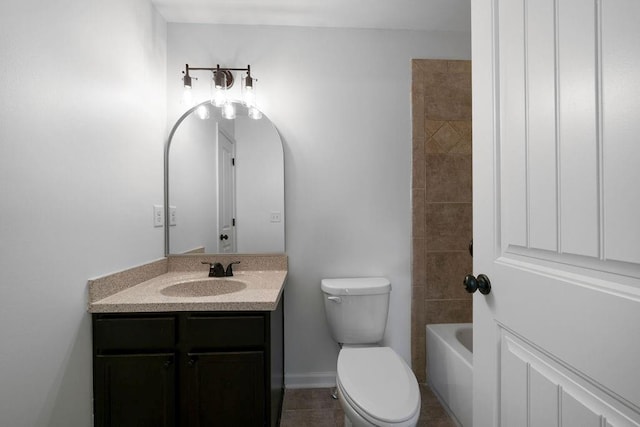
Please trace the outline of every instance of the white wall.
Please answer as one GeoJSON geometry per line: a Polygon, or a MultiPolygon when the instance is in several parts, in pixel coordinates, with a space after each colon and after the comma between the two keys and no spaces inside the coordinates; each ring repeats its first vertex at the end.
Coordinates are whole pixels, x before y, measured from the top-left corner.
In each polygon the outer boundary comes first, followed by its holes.
{"type": "MultiPolygon", "coordinates": [[[[333,381],[337,349],[327,330],[319,281],[325,277],[382,275],[390,277],[393,287],[386,341],[410,361],[410,247],[411,215],[410,190],[411,165],[410,60],[416,58],[470,59],[470,35],[466,33],[429,33],[423,32],[198,25],[170,24],[168,28],[167,67],[168,120],[173,123],[180,113],[180,73],[186,63],[196,67],[222,66],[241,67],[251,64],[253,73],[258,80],[258,104],[277,126],[284,140],[286,197],[286,251],[289,256],[289,277],[285,297],[286,376],[288,385],[318,385],[333,381]]],[[[196,84],[209,87],[204,73],[196,84]]]]}
{"type": "Polygon", "coordinates": [[[163,251],[163,230],[152,228],[152,204],[162,204],[162,146],[166,134],[165,93],[166,25],[146,0],[69,0],[62,2],[27,0],[0,1],[0,426],[51,426],[80,427],[91,426],[92,392],[90,316],[86,313],[87,279],[162,257],[163,251]]]}

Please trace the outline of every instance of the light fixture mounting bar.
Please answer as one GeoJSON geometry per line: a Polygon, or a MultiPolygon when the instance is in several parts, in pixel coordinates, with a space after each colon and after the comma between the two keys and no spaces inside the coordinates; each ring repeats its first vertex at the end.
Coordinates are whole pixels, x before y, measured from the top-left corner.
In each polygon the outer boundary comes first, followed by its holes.
{"type": "Polygon", "coordinates": [[[250,65],[249,65],[245,68],[226,68],[220,67],[218,66],[214,68],[204,67],[191,67],[190,68],[188,64],[186,64],[186,71],[187,75],[190,71],[209,71],[213,72],[220,71],[245,71],[250,72],[250,65]]]}

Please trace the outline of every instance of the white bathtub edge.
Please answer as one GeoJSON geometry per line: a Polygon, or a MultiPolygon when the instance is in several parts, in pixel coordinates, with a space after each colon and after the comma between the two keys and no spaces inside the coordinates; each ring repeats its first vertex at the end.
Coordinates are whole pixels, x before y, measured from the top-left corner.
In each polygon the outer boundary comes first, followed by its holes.
{"type": "Polygon", "coordinates": [[[472,387],[473,381],[472,354],[456,337],[456,330],[460,328],[468,328],[472,324],[435,324],[426,326],[427,356],[427,382],[447,411],[458,424],[463,427],[472,427],[472,387]]]}

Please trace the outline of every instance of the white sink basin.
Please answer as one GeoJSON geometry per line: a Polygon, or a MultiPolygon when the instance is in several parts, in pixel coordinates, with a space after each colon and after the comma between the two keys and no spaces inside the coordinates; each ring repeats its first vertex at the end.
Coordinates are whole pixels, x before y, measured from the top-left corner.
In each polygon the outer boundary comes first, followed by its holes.
{"type": "Polygon", "coordinates": [[[214,296],[232,293],[240,291],[246,288],[246,283],[238,280],[219,278],[210,278],[208,279],[188,281],[175,284],[162,289],[160,293],[166,296],[177,297],[201,297],[214,296]]]}

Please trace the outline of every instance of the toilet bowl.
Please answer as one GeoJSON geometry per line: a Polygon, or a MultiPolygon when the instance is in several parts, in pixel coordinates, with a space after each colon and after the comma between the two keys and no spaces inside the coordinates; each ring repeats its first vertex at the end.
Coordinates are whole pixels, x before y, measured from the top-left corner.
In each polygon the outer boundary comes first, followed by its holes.
{"type": "Polygon", "coordinates": [[[337,376],[337,386],[340,403],[345,413],[345,426],[364,427],[376,426],[383,427],[411,427],[416,425],[420,414],[420,394],[418,384],[413,373],[401,357],[395,351],[388,347],[366,347],[350,348],[346,347],[341,350],[338,357],[337,376]]]}
{"type": "Polygon", "coordinates": [[[420,392],[416,378],[407,364],[392,348],[377,346],[383,337],[386,326],[391,285],[387,278],[349,278],[347,279],[324,279],[321,283],[328,323],[333,337],[341,346],[337,363],[337,376],[336,380],[339,400],[345,414],[345,425],[359,427],[412,427],[416,425],[420,414],[420,392]]]}

